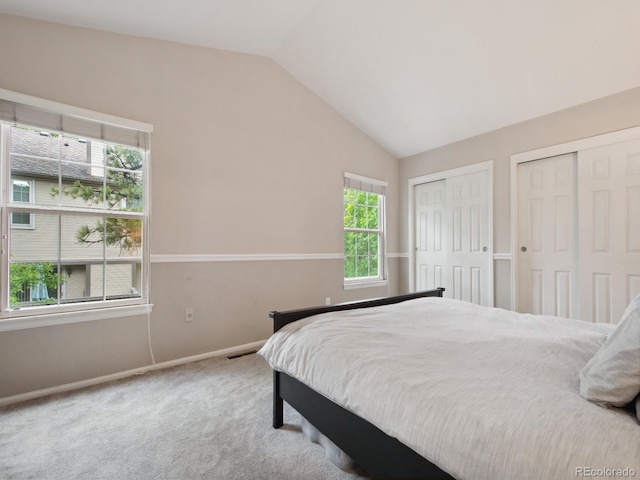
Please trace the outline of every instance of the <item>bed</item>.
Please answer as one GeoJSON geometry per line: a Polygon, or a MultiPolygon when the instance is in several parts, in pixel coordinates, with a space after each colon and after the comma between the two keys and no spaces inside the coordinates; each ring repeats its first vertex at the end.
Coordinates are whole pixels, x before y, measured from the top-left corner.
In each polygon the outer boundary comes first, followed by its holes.
{"type": "Polygon", "coordinates": [[[260,352],[274,370],[273,425],[276,429],[283,425],[283,400],[357,463],[371,479],[559,479],[589,477],[615,478],[640,476],[640,427],[632,404],[633,397],[640,392],[640,298],[637,302],[637,320],[619,323],[618,327],[547,316],[533,316],[442,298],[442,289],[364,302],[271,313],[275,332],[260,352]],[[612,361],[621,368],[615,342],[622,337],[628,368],[614,386],[624,393],[622,404],[601,393],[612,385],[601,385],[589,378],[602,379],[602,366],[612,361]]]}

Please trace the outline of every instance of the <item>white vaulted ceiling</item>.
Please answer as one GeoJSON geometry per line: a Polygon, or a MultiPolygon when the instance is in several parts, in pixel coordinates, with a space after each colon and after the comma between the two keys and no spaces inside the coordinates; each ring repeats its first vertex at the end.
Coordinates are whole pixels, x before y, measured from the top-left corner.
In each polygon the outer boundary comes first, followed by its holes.
{"type": "Polygon", "coordinates": [[[0,0],[0,12],[86,27],[266,56],[274,60],[395,156],[400,158],[531,118],[640,86],[640,0],[325,0],[0,0]]]}

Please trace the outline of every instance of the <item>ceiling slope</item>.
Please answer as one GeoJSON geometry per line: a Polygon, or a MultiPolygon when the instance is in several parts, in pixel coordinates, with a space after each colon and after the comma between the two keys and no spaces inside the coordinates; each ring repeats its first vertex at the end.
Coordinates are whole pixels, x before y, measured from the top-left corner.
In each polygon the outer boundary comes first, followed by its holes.
{"type": "Polygon", "coordinates": [[[400,158],[565,108],[640,86],[640,58],[637,53],[640,42],[640,3],[636,0],[538,0],[534,2],[522,0],[261,0],[59,0],[0,0],[0,12],[117,32],[260,55],[272,58],[386,149],[400,158]]]}

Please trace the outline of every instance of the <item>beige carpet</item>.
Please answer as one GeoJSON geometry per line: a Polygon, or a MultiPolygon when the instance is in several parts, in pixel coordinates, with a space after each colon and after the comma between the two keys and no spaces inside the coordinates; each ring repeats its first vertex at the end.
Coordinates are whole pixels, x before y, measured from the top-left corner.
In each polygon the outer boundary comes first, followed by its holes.
{"type": "Polygon", "coordinates": [[[235,359],[218,358],[160,371],[88,389],[29,402],[0,409],[0,479],[72,480],[183,479],[334,479],[355,480],[363,477],[340,470],[326,459],[322,447],[307,440],[300,430],[301,418],[292,408],[285,406],[285,426],[277,431],[271,427],[271,371],[260,356],[253,354],[235,359]]]}

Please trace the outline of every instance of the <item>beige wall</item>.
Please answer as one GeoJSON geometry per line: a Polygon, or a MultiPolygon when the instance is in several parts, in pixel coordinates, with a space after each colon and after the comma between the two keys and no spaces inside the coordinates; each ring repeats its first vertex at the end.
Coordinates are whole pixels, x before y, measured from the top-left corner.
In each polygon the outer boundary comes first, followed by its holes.
{"type": "MultiPolygon", "coordinates": [[[[0,44],[11,47],[0,49],[0,88],[153,124],[151,254],[338,254],[342,252],[342,173],[347,171],[388,181],[388,251],[399,251],[398,161],[268,58],[64,26],[0,15],[0,44]]],[[[391,288],[343,291],[341,260],[183,263],[155,263],[151,267],[152,339],[156,360],[161,362],[266,339],[271,329],[267,311],[323,303],[328,295],[336,302],[398,292],[400,259],[390,259],[391,288]],[[184,323],[186,307],[194,308],[194,322],[184,323]]],[[[150,361],[145,320],[135,317],[0,333],[0,397],[7,396],[147,365],[150,361]]]]}
{"type": "MultiPolygon", "coordinates": [[[[511,253],[510,226],[510,155],[640,125],[640,87],[625,92],[491,132],[400,160],[400,195],[401,211],[407,213],[408,179],[493,159],[494,171],[493,213],[494,229],[494,253],[511,253]]],[[[509,260],[497,260],[495,264],[495,281],[494,288],[497,306],[510,307],[511,269],[509,260]]],[[[400,241],[406,251],[408,243],[408,215],[403,213],[400,218],[400,241]]],[[[408,281],[408,260],[401,267],[401,276],[408,281]]],[[[400,289],[407,289],[407,284],[403,283],[400,289]]]]}
{"type": "MultiPolygon", "coordinates": [[[[58,25],[0,15],[0,43],[11,48],[0,49],[0,87],[68,104],[151,123],[156,127],[152,142],[152,255],[175,254],[338,253],[342,252],[341,206],[342,172],[347,171],[388,181],[388,251],[407,253],[407,183],[410,178],[486,160],[494,160],[494,252],[509,253],[509,155],[640,124],[640,88],[397,161],[269,59],[258,57],[58,25]]],[[[151,337],[156,360],[160,362],[266,339],[271,329],[267,311],[322,303],[329,296],[336,302],[397,293],[408,289],[408,260],[394,257],[390,261],[391,287],[343,291],[341,260],[183,263],[153,263],[151,269],[151,298],[155,306],[151,318],[151,337]],[[194,308],[194,322],[184,323],[185,308],[194,308]]],[[[133,317],[0,333],[0,397],[140,367],[150,363],[145,318],[133,317]]],[[[496,262],[496,288],[499,305],[508,302],[509,262],[496,262]]]]}

